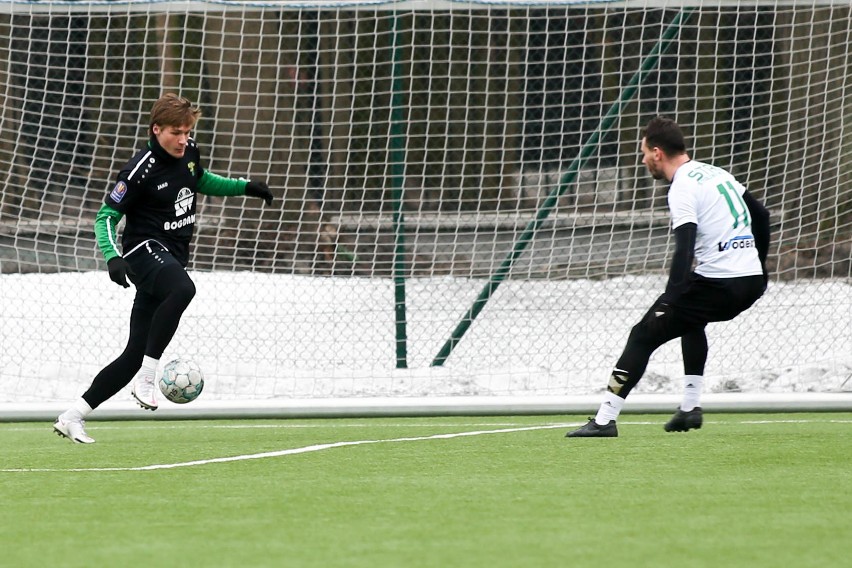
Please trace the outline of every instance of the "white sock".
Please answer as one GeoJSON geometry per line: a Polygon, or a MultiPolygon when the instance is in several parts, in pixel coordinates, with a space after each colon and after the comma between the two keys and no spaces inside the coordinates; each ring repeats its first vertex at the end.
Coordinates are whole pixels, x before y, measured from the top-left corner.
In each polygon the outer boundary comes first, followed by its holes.
{"type": "Polygon", "coordinates": [[[81,397],[67,410],[59,417],[65,421],[73,420],[74,421],[84,419],[93,410],[85,400],[81,397]]]}
{"type": "Polygon", "coordinates": [[[142,365],[139,372],[140,376],[155,377],[159,360],[148,356],[144,356],[143,359],[142,365]]]}
{"type": "Polygon", "coordinates": [[[704,379],[702,375],[684,375],[684,382],[683,401],[680,406],[681,410],[686,411],[692,410],[696,407],[700,406],[700,401],[703,389],[704,379]]]}
{"type": "Polygon", "coordinates": [[[604,399],[595,417],[595,422],[599,425],[606,425],[611,421],[617,419],[624,405],[625,401],[626,400],[610,392],[605,392],[604,399]]]}

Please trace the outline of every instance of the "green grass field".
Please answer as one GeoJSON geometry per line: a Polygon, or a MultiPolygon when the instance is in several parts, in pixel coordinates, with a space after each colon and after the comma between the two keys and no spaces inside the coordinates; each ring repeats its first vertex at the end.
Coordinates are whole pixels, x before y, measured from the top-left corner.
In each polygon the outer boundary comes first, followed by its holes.
{"type": "Polygon", "coordinates": [[[706,414],[704,429],[687,433],[664,433],[664,415],[623,415],[618,439],[565,439],[564,432],[585,421],[585,417],[545,416],[292,420],[89,422],[87,430],[98,442],[92,446],[74,445],[54,435],[50,423],[0,423],[0,507],[0,567],[266,566],[329,567],[546,567],[550,566],[711,567],[848,566],[852,507],[852,420],[851,414],[706,414]]]}

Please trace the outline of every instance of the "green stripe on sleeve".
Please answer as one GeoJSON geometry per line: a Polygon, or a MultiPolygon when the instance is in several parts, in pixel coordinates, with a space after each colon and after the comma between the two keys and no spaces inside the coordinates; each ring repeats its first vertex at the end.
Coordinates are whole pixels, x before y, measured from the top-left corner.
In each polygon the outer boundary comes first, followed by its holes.
{"type": "Polygon", "coordinates": [[[227,178],[211,172],[205,169],[202,175],[198,182],[197,191],[202,194],[216,196],[232,196],[245,195],[246,180],[227,178]]]}
{"type": "Polygon", "coordinates": [[[124,215],[106,204],[103,204],[96,216],[94,228],[97,245],[103,253],[104,257],[107,262],[113,258],[121,256],[118,248],[117,233],[117,225],[124,215]]]}

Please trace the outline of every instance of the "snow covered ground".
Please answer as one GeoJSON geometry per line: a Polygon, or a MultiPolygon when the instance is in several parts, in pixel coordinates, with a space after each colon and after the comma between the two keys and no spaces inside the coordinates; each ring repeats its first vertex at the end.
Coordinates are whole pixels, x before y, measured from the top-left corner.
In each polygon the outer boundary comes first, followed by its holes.
{"type": "MultiPolygon", "coordinates": [[[[397,369],[392,282],[386,279],[305,277],[286,275],[194,272],[198,292],[162,362],[180,355],[194,358],[206,372],[205,400],[414,396],[588,395],[600,393],[632,327],[665,285],[661,277],[623,277],[606,280],[504,281],[443,366],[433,367],[431,362],[486,282],[446,277],[408,280],[406,287],[408,369],[397,369]]],[[[119,354],[125,344],[133,289],[125,290],[112,283],[104,272],[51,274],[8,274],[0,276],[0,402],[69,401],[81,395],[99,369],[119,354]]],[[[756,306],[733,321],[709,326],[710,355],[706,372],[708,392],[782,393],[852,391],[852,282],[834,280],[803,283],[774,283],[756,306]]],[[[636,393],[680,393],[682,369],[678,342],[671,342],[656,353],[636,393]]]]}

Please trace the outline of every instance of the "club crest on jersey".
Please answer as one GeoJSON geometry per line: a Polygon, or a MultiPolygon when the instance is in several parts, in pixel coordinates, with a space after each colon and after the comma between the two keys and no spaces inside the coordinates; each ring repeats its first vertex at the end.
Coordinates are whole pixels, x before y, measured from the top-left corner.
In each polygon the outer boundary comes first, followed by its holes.
{"type": "Polygon", "coordinates": [[[195,176],[196,174],[195,170],[196,164],[193,162],[195,161],[192,161],[188,162],[187,166],[192,175],[195,176]]]}
{"type": "Polygon", "coordinates": [[[174,204],[176,218],[188,214],[192,207],[194,196],[192,192],[189,188],[184,187],[180,189],[174,204]]]}
{"type": "Polygon", "coordinates": [[[127,191],[127,184],[123,181],[118,181],[112,190],[110,194],[110,198],[117,203],[121,201],[125,195],[127,191]]]}

